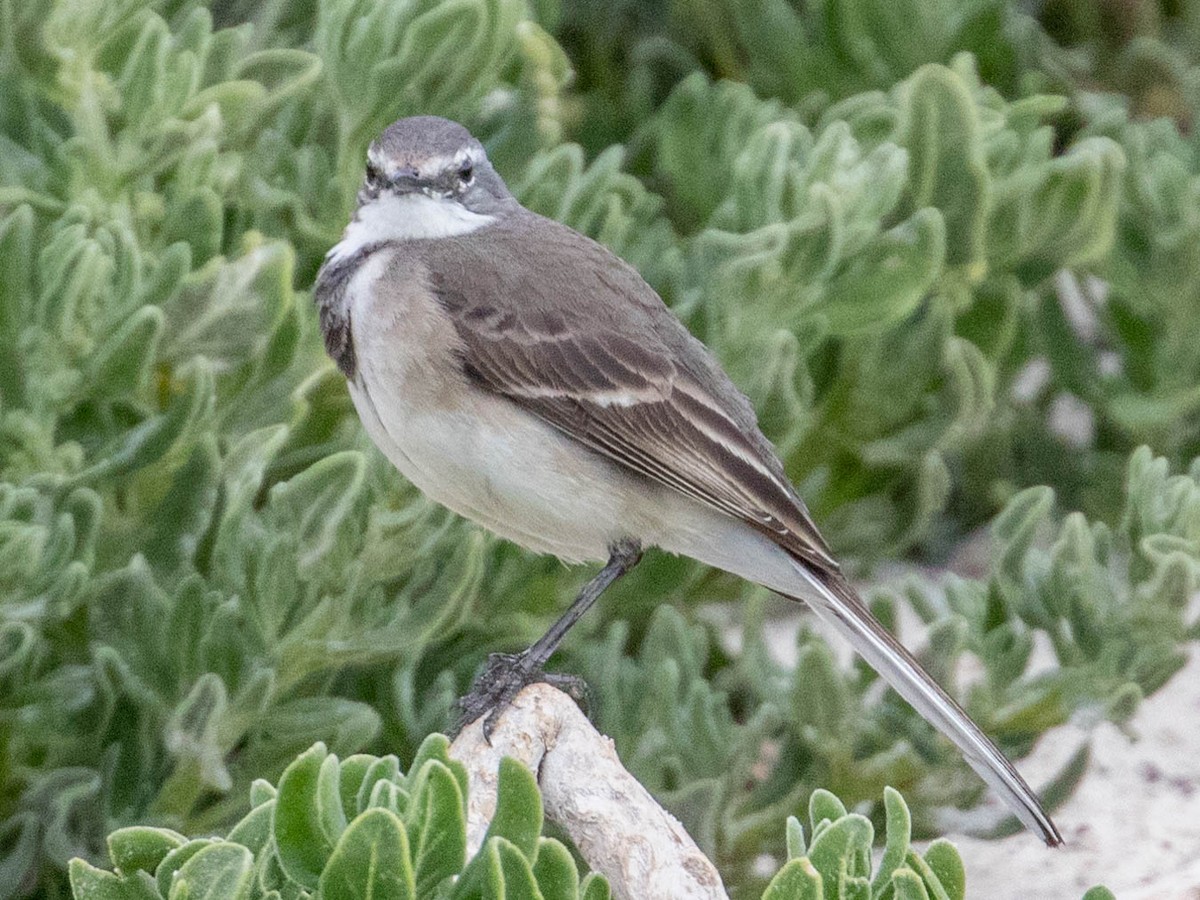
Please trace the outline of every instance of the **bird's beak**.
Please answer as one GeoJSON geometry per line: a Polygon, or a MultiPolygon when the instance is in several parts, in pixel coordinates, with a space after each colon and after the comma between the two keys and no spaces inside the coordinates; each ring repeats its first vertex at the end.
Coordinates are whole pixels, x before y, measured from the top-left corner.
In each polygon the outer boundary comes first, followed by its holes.
{"type": "Polygon", "coordinates": [[[408,192],[416,190],[420,187],[420,182],[417,168],[411,166],[399,168],[389,175],[388,181],[391,187],[400,192],[408,192]]]}

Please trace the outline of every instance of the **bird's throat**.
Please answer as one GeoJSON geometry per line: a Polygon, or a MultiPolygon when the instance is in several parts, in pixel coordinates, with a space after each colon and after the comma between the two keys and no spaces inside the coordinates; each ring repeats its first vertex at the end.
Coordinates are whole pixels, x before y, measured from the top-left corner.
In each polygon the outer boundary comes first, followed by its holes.
{"type": "Polygon", "coordinates": [[[398,241],[442,238],[467,234],[494,222],[496,217],[470,211],[457,201],[449,198],[433,197],[423,193],[394,194],[385,193],[362,205],[346,229],[341,240],[330,251],[326,258],[327,263],[336,264],[359,253],[364,247],[398,241]]]}

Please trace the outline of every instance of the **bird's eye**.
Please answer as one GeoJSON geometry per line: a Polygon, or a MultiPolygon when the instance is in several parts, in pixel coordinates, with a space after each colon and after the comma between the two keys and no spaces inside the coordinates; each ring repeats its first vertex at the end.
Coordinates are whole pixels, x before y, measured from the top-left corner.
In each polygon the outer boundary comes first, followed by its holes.
{"type": "Polygon", "coordinates": [[[466,162],[458,169],[457,176],[462,185],[465,186],[470,184],[473,178],[473,166],[470,162],[466,162]]]}
{"type": "Polygon", "coordinates": [[[366,168],[366,178],[369,183],[373,185],[378,184],[380,180],[380,174],[379,170],[373,162],[368,161],[366,168]]]}

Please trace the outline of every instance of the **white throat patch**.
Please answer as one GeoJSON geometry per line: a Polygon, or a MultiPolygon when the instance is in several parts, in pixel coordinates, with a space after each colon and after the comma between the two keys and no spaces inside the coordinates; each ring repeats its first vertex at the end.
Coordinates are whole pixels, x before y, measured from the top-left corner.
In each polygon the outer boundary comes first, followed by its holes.
{"type": "Polygon", "coordinates": [[[346,229],[342,238],[327,254],[326,261],[334,263],[349,257],[365,246],[386,241],[441,238],[470,233],[495,221],[495,217],[472,212],[452,200],[433,197],[421,193],[399,195],[383,195],[361,207],[346,229]]]}

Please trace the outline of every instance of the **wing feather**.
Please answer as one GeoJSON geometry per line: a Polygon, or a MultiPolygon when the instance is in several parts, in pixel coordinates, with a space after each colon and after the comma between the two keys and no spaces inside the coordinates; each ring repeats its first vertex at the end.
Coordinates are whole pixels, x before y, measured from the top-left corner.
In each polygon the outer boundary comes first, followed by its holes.
{"type": "Polygon", "coordinates": [[[632,269],[589,239],[542,219],[539,253],[521,255],[505,242],[512,239],[512,228],[473,233],[471,241],[438,241],[428,252],[454,255],[430,264],[432,287],[451,316],[461,341],[464,370],[477,384],[517,403],[593,450],[630,469],[764,531],[799,558],[825,571],[839,569],[769,444],[759,431],[751,406],[709,355],[632,269]]]}
{"type": "Polygon", "coordinates": [[[450,314],[460,338],[464,369],[479,386],[518,404],[586,446],[629,469],[758,528],[798,560],[803,577],[815,590],[794,597],[808,600],[905,698],[956,742],[974,768],[1007,799],[1024,822],[1053,844],[1062,842],[1057,830],[1019,774],[961,709],[874,618],[844,578],[757,423],[749,402],[632,268],[576,232],[529,214],[537,233],[520,235],[521,220],[500,229],[483,229],[462,240],[441,240],[430,244],[428,270],[432,288],[450,314]]]}

